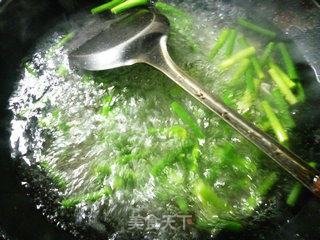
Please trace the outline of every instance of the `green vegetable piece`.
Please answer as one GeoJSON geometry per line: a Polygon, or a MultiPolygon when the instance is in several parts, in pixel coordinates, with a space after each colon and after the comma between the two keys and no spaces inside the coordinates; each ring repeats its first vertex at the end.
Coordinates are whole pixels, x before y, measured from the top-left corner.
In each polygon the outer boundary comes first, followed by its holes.
{"type": "Polygon", "coordinates": [[[191,160],[189,166],[189,170],[196,173],[197,171],[198,173],[198,162],[200,158],[201,154],[201,153],[198,143],[192,150],[191,160]]]}
{"type": "Polygon", "coordinates": [[[103,4],[91,9],[91,13],[94,14],[96,14],[107,10],[117,6],[118,5],[126,1],[127,0],[113,0],[107,3],[103,4]]]}
{"type": "Polygon", "coordinates": [[[235,73],[232,78],[232,81],[240,80],[239,79],[243,73],[245,73],[248,68],[249,68],[250,64],[250,60],[246,58],[241,60],[240,65],[235,73]]]}
{"type": "Polygon", "coordinates": [[[112,187],[114,189],[121,189],[125,188],[124,178],[123,180],[123,178],[119,176],[115,176],[114,181],[112,187]]]}
{"type": "Polygon", "coordinates": [[[220,146],[214,150],[217,155],[224,161],[230,159],[232,159],[234,156],[234,148],[233,144],[232,144],[228,142],[226,143],[222,146],[220,146]]]}
{"type": "Polygon", "coordinates": [[[62,77],[63,77],[67,76],[68,72],[67,68],[65,66],[61,65],[59,65],[56,70],[57,74],[61,76],[62,77]]]}
{"type": "Polygon", "coordinates": [[[177,158],[178,154],[176,153],[173,153],[169,154],[162,160],[160,164],[156,165],[151,171],[151,173],[155,176],[160,176],[160,175],[165,167],[172,164],[177,161],[177,158]]]}
{"type": "Polygon", "coordinates": [[[298,75],[294,64],[292,59],[287,49],[287,48],[284,43],[278,43],[278,48],[282,56],[283,61],[290,79],[298,79],[298,75]]]}
{"type": "Polygon", "coordinates": [[[109,114],[112,108],[112,101],[113,97],[108,95],[107,95],[103,97],[102,102],[102,107],[99,112],[102,115],[106,117],[108,117],[109,114]]]}
{"type": "Polygon", "coordinates": [[[256,97],[257,93],[253,77],[253,71],[251,67],[250,67],[245,71],[246,90],[241,98],[237,103],[237,107],[240,112],[243,113],[247,112],[252,106],[254,98],[256,97]]]}
{"type": "Polygon", "coordinates": [[[129,9],[135,7],[142,5],[146,5],[148,2],[148,0],[128,0],[112,8],[111,11],[112,13],[117,14],[124,11],[129,9]]]}
{"type": "Polygon", "coordinates": [[[283,97],[279,89],[277,88],[272,91],[272,101],[275,105],[276,107],[279,111],[279,117],[284,121],[280,121],[285,125],[290,128],[295,127],[296,124],[295,123],[291,115],[289,108],[289,106],[283,97]]]}
{"type": "Polygon", "coordinates": [[[64,207],[69,208],[76,206],[78,204],[83,201],[90,203],[90,202],[94,202],[100,199],[104,196],[109,196],[111,193],[111,189],[108,187],[106,187],[99,191],[91,193],[89,193],[85,195],[77,196],[66,199],[64,199],[61,201],[61,205],[64,207]]]}
{"type": "Polygon", "coordinates": [[[31,67],[29,62],[26,62],[25,64],[25,68],[27,71],[28,72],[32,75],[37,78],[39,77],[38,73],[36,73],[36,71],[31,67]]]}
{"type": "Polygon", "coordinates": [[[262,104],[262,106],[265,112],[273,130],[279,141],[279,142],[283,143],[287,141],[288,139],[288,137],[279,120],[275,114],[271,107],[267,101],[263,101],[262,104]]]}
{"type": "Polygon", "coordinates": [[[125,172],[122,177],[124,181],[124,185],[126,189],[131,189],[131,190],[136,186],[137,182],[137,177],[134,171],[130,170],[130,171],[125,172]]]}
{"type": "Polygon", "coordinates": [[[82,81],[85,82],[90,82],[92,78],[90,76],[86,75],[85,75],[82,77],[82,81]]]}
{"type": "Polygon", "coordinates": [[[223,228],[228,231],[237,232],[239,232],[243,230],[243,227],[241,223],[233,221],[225,221],[224,225],[223,223],[223,228]]]}
{"type": "Polygon", "coordinates": [[[117,160],[118,163],[123,165],[126,164],[127,164],[133,160],[136,160],[146,156],[147,155],[149,154],[145,151],[139,151],[139,152],[132,154],[131,154],[124,156],[119,157],[117,160]]]}
{"type": "Polygon", "coordinates": [[[256,78],[253,79],[256,92],[256,94],[258,94],[261,86],[261,82],[260,79],[256,78]]]}
{"type": "Polygon", "coordinates": [[[290,206],[295,206],[298,199],[300,195],[303,188],[303,187],[300,183],[296,183],[290,193],[286,201],[286,203],[290,206]]]}
{"type": "Polygon", "coordinates": [[[189,208],[187,203],[183,198],[179,197],[176,199],[176,202],[178,206],[182,212],[183,213],[185,214],[189,212],[189,208]]]}
{"type": "Polygon", "coordinates": [[[301,83],[298,83],[296,84],[297,88],[297,100],[300,102],[304,102],[306,97],[305,94],[303,87],[301,83]]]}
{"type": "Polygon", "coordinates": [[[251,92],[247,89],[246,89],[242,97],[241,98],[237,103],[237,108],[239,112],[243,114],[249,111],[253,104],[253,96],[251,92]]]}
{"type": "Polygon", "coordinates": [[[242,59],[249,57],[255,54],[256,53],[256,49],[254,47],[251,47],[244,49],[231,56],[231,57],[223,61],[223,62],[218,66],[223,69],[232,66],[236,63],[242,59]]]}
{"type": "Polygon", "coordinates": [[[158,1],[155,5],[155,7],[159,9],[160,10],[174,14],[183,18],[188,19],[190,18],[190,16],[184,12],[174,7],[160,1],[158,1]]]}
{"type": "Polygon", "coordinates": [[[245,74],[246,85],[248,90],[252,96],[255,96],[256,95],[256,91],[253,77],[253,73],[252,68],[249,67],[246,71],[245,74]]]}
{"type": "Polygon", "coordinates": [[[65,189],[67,185],[67,181],[63,178],[55,167],[51,166],[48,162],[44,161],[40,162],[40,164],[43,168],[48,174],[48,175],[53,181],[53,182],[57,184],[60,188],[65,189]]]}
{"type": "Polygon", "coordinates": [[[259,127],[259,128],[266,132],[270,130],[271,128],[270,122],[266,119],[262,118],[262,121],[256,125],[259,127]]]}
{"type": "Polygon", "coordinates": [[[53,110],[52,113],[51,113],[54,118],[59,118],[60,114],[59,110],[55,109],[57,110],[53,110]]]}
{"type": "Polygon", "coordinates": [[[130,169],[126,170],[126,171],[118,173],[114,178],[113,184],[112,187],[114,189],[121,189],[132,190],[136,185],[137,181],[137,177],[134,171],[130,169]]]}
{"type": "Polygon", "coordinates": [[[99,175],[107,176],[111,175],[111,169],[109,165],[110,164],[101,164],[103,165],[99,165],[93,170],[99,175]]]}
{"type": "Polygon", "coordinates": [[[185,157],[185,153],[191,150],[191,147],[188,145],[177,149],[172,152],[168,153],[165,157],[160,160],[160,163],[158,163],[152,168],[151,172],[153,176],[160,176],[162,172],[165,167],[169,166],[185,157]]]}
{"type": "Polygon", "coordinates": [[[225,55],[227,58],[231,56],[233,52],[236,38],[237,36],[237,31],[233,29],[232,29],[228,35],[227,40],[226,50],[225,55]]]}
{"type": "Polygon", "coordinates": [[[192,153],[192,157],[197,160],[200,158],[201,152],[198,145],[196,145],[193,149],[192,153]]]}
{"type": "Polygon", "coordinates": [[[296,86],[296,83],[291,80],[287,74],[283,72],[281,68],[274,63],[272,62],[269,63],[270,68],[274,69],[281,77],[283,81],[289,88],[292,88],[296,86]]]}
{"type": "Polygon", "coordinates": [[[318,164],[315,162],[309,162],[309,164],[312,168],[316,168],[318,164]]]}
{"type": "Polygon", "coordinates": [[[288,102],[292,105],[296,104],[298,101],[297,99],[287,85],[283,80],[282,78],[275,69],[271,68],[273,69],[269,69],[269,71],[268,71],[271,77],[277,85],[284,96],[288,102]]]}
{"type": "Polygon", "coordinates": [[[220,36],[215,45],[212,49],[210,53],[209,58],[212,59],[216,56],[220,49],[222,48],[226,41],[230,32],[229,30],[223,30],[220,36]]]}
{"type": "Polygon", "coordinates": [[[230,209],[230,208],[224,200],[218,197],[214,191],[207,185],[201,180],[199,180],[194,184],[194,188],[195,194],[197,197],[203,204],[208,205],[215,209],[222,211],[226,211],[230,209]]]}
{"type": "Polygon", "coordinates": [[[260,66],[263,67],[267,64],[272,53],[274,49],[275,45],[275,43],[274,42],[270,42],[266,47],[266,48],[263,53],[261,58],[260,59],[260,66]]]}
{"type": "Polygon", "coordinates": [[[259,79],[261,79],[265,78],[265,74],[263,73],[262,68],[259,62],[256,57],[252,57],[251,60],[252,64],[257,75],[259,79]]]}
{"type": "MultiPolygon", "coordinates": [[[[259,62],[256,57],[254,57],[254,56],[250,58],[250,60],[259,79],[261,79],[265,78],[265,76],[262,70],[262,67],[261,67],[259,62]]],[[[246,39],[244,38],[246,37],[241,37],[240,39],[239,37],[239,43],[243,46],[241,47],[246,48],[250,47],[250,46],[246,39]]]]}
{"type": "Polygon", "coordinates": [[[95,172],[97,176],[96,177],[95,182],[101,185],[102,184],[103,184],[105,177],[107,177],[111,175],[111,169],[109,165],[110,164],[104,163],[99,165],[94,168],[94,172],[95,172]]]}
{"type": "Polygon", "coordinates": [[[197,137],[202,139],[206,137],[205,136],[202,131],[200,127],[198,125],[193,119],[189,113],[177,102],[173,102],[172,104],[171,102],[171,107],[174,113],[175,113],[181,118],[183,122],[191,128],[197,137]]]}
{"type": "Polygon", "coordinates": [[[268,192],[274,185],[278,179],[278,177],[276,173],[271,173],[263,182],[257,189],[257,193],[258,192],[260,196],[265,196],[268,192]]]}
{"type": "Polygon", "coordinates": [[[63,46],[64,45],[74,37],[75,33],[74,31],[73,31],[69,33],[62,38],[57,44],[53,46],[49,52],[45,55],[45,58],[50,58],[53,54],[54,56],[55,50],[56,50],[63,46]]]}
{"type": "Polygon", "coordinates": [[[87,202],[94,202],[100,199],[104,196],[109,196],[111,192],[111,189],[107,187],[106,189],[105,187],[102,191],[96,192],[95,192],[88,194],[84,200],[87,202]]]}
{"type": "Polygon", "coordinates": [[[187,133],[186,129],[178,125],[174,125],[176,126],[173,126],[169,129],[168,130],[167,134],[170,138],[173,135],[175,135],[182,139],[186,139],[187,137],[187,133]]]}
{"type": "Polygon", "coordinates": [[[234,147],[231,143],[225,143],[224,145],[216,149],[216,154],[219,156],[223,163],[230,164],[232,165],[241,171],[245,173],[249,172],[247,170],[256,171],[256,166],[253,162],[249,161],[242,157],[237,154],[234,147]]]}
{"type": "Polygon", "coordinates": [[[264,28],[256,25],[242,18],[239,18],[238,20],[238,24],[240,24],[242,26],[259,33],[269,37],[271,37],[273,38],[277,36],[278,35],[274,32],[264,28]]]}
{"type": "MultiPolygon", "coordinates": [[[[295,206],[301,193],[303,189],[303,186],[299,183],[297,182],[294,186],[289,195],[286,201],[287,204],[292,207],[295,206]]],[[[318,167],[317,166],[317,163],[313,162],[310,162],[309,165],[314,168],[318,167]]]]}
{"type": "Polygon", "coordinates": [[[232,99],[234,95],[233,96],[233,92],[228,90],[229,91],[226,91],[223,97],[223,99],[224,103],[228,105],[229,106],[233,105],[232,104],[232,99]]]}
{"type": "Polygon", "coordinates": [[[153,135],[158,134],[164,134],[168,137],[176,136],[182,139],[186,139],[188,134],[187,133],[186,129],[181,126],[177,125],[175,125],[173,126],[168,128],[162,129],[148,129],[149,133],[149,134],[153,135]]]}
{"type": "Polygon", "coordinates": [[[237,103],[237,108],[241,113],[245,113],[246,112],[252,107],[253,101],[257,94],[257,93],[253,77],[253,72],[251,67],[249,67],[246,71],[245,75],[246,85],[246,89],[243,96],[241,98],[237,103]]]}
{"type": "Polygon", "coordinates": [[[245,191],[245,190],[250,188],[252,184],[250,179],[246,176],[243,177],[238,179],[237,180],[237,181],[234,187],[234,190],[237,191],[245,191]]]}
{"type": "Polygon", "coordinates": [[[70,199],[64,199],[61,201],[61,205],[66,208],[70,208],[75,206],[81,202],[83,200],[81,196],[77,196],[79,197],[68,198],[70,199]]]}
{"type": "Polygon", "coordinates": [[[242,157],[240,157],[237,155],[235,155],[234,158],[233,164],[236,168],[244,173],[247,173],[249,169],[252,172],[256,172],[257,168],[255,164],[252,162],[242,157]]]}

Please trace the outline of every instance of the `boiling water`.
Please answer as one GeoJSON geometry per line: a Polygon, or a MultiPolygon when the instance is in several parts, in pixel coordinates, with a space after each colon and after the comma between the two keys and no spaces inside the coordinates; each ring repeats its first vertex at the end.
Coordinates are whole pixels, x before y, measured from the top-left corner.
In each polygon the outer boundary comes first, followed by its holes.
{"type": "MultiPolygon", "coordinates": [[[[266,213],[276,212],[281,193],[275,192],[265,201],[257,192],[260,185],[272,174],[279,175],[274,164],[254,147],[217,117],[186,94],[170,80],[153,68],[142,64],[96,73],[77,71],[68,67],[67,51],[64,47],[56,49],[53,56],[47,52],[68,32],[76,30],[92,16],[80,20],[76,17],[67,27],[63,25],[43,39],[34,53],[29,65],[37,74],[32,74],[26,70],[10,101],[10,107],[14,114],[11,139],[14,157],[20,157],[26,164],[23,168],[24,184],[35,191],[34,195],[39,208],[53,221],[63,228],[68,228],[81,238],[81,229],[92,228],[103,236],[114,239],[142,234],[148,239],[189,238],[197,236],[199,228],[204,228],[212,237],[234,220],[245,226],[249,225],[246,219],[253,216],[258,219],[267,218],[266,213]],[[205,135],[205,139],[198,139],[190,128],[172,110],[170,106],[173,101],[179,102],[193,117],[205,135]],[[196,188],[203,183],[214,189],[215,194],[228,205],[224,211],[206,205],[199,195],[196,188]],[[231,145],[235,152],[236,159],[223,159],[222,149],[231,145]],[[197,171],[188,170],[189,160],[194,158],[197,154],[197,171]],[[145,220],[152,215],[156,217],[156,224],[148,227],[145,220]],[[165,226],[169,216],[174,220],[173,227],[165,226]]],[[[244,88],[228,85],[236,68],[222,72],[215,66],[224,59],[222,55],[217,56],[214,61],[208,61],[208,52],[221,33],[221,29],[234,27],[234,18],[245,16],[241,9],[234,8],[217,1],[207,2],[209,11],[198,10],[197,1],[185,1],[175,6],[189,13],[194,22],[190,25],[187,20],[168,14],[172,27],[169,42],[169,50],[177,64],[198,80],[209,90],[223,98],[228,93],[233,99],[231,104],[256,124],[261,118],[261,112],[254,107],[238,107],[243,98],[244,88]]],[[[258,50],[263,40],[248,39],[258,50]]],[[[266,81],[263,85],[266,91],[272,87],[271,81],[266,81]]]]}

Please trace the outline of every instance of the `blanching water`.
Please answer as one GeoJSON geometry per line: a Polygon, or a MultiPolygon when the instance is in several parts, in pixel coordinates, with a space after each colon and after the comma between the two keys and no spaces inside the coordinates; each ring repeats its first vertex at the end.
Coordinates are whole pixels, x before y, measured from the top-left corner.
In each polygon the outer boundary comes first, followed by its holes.
{"type": "MultiPolygon", "coordinates": [[[[32,74],[26,70],[10,101],[10,107],[14,114],[11,139],[14,157],[20,156],[27,164],[24,174],[29,181],[25,184],[34,188],[39,187],[37,202],[51,220],[66,228],[73,224],[61,220],[67,215],[74,223],[74,233],[78,235],[77,228],[87,226],[114,240],[122,236],[134,236],[136,232],[145,235],[147,239],[190,238],[197,235],[198,229],[203,229],[214,236],[223,228],[237,229],[250,224],[245,220],[253,215],[257,218],[266,218],[265,212],[275,209],[281,194],[274,193],[266,203],[259,187],[271,176],[275,178],[279,175],[277,168],[268,158],[218,118],[185,93],[170,80],[156,70],[143,64],[95,73],[83,72],[68,68],[67,49],[60,47],[52,54],[48,53],[65,34],[80,27],[79,21],[75,21],[62,31],[57,29],[40,43],[28,66],[37,74],[32,74]],[[198,138],[195,132],[174,113],[171,106],[172,102],[177,102],[186,109],[206,137],[198,138]],[[156,216],[156,224],[147,227],[149,216],[156,216]],[[53,206],[46,206],[47,196],[54,196],[53,206]],[[39,170],[46,174],[46,178],[31,175],[39,170]],[[169,214],[174,220],[173,227],[167,226],[169,214]],[[49,180],[53,183],[49,188],[43,187],[49,180]],[[210,198],[215,204],[211,205],[203,196],[210,198]]],[[[208,60],[208,53],[224,28],[233,28],[235,18],[245,16],[241,9],[233,8],[218,1],[208,1],[210,11],[198,10],[196,0],[175,5],[189,14],[193,22],[168,13],[172,28],[169,40],[169,50],[176,62],[192,76],[199,80],[206,88],[223,98],[227,96],[231,99],[230,104],[258,125],[263,115],[257,108],[243,105],[244,87],[235,87],[229,84],[236,68],[222,72],[215,66],[223,60],[223,55],[218,55],[213,62],[208,60]]],[[[266,80],[262,86],[267,93],[273,84],[266,80]]],[[[262,48],[260,41],[248,39],[257,49],[262,48]]],[[[236,43],[235,52],[240,48],[236,43]]]]}

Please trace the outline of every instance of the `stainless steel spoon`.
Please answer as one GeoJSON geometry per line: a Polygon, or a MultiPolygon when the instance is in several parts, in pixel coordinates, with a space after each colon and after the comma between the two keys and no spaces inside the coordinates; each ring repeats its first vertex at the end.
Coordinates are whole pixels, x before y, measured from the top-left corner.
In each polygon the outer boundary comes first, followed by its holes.
{"type": "Polygon", "coordinates": [[[299,181],[312,192],[320,197],[320,173],[311,167],[295,154],[284,147],[264,132],[245,119],[238,113],[227,106],[223,102],[206,90],[198,83],[182,71],[171,59],[167,50],[167,38],[169,31],[169,22],[164,16],[149,10],[140,10],[113,24],[107,29],[88,41],[70,54],[69,59],[71,65],[85,69],[94,71],[110,69],[140,63],[145,63],[151,65],[165,74],[186,91],[208,108],[213,111],[266,154],[299,181]]]}

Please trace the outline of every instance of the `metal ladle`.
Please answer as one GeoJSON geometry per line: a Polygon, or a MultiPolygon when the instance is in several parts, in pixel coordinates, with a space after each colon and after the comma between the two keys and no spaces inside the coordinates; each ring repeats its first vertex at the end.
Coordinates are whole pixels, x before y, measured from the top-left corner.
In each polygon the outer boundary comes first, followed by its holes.
{"type": "Polygon", "coordinates": [[[95,71],[109,69],[131,65],[137,63],[145,63],[150,65],[161,71],[200,102],[219,116],[276,162],[312,192],[320,197],[320,173],[309,165],[296,155],[280,144],[264,132],[245,119],[237,112],[231,109],[219,99],[207,91],[198,83],[182,71],[171,59],[167,50],[167,39],[169,31],[169,23],[166,17],[155,12],[143,9],[128,16],[115,23],[88,41],[70,54],[69,59],[70,64],[83,69],[95,71]]]}

